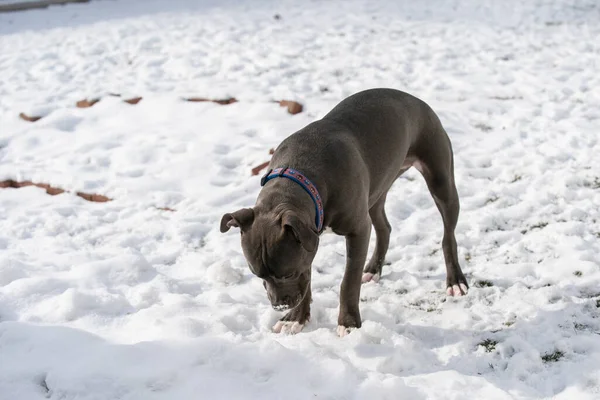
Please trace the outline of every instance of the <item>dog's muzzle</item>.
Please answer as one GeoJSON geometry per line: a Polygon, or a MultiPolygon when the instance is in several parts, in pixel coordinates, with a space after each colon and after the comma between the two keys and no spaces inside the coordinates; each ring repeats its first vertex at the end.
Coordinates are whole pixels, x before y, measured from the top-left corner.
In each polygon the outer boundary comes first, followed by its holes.
{"type": "Polygon", "coordinates": [[[271,293],[267,292],[268,296],[273,308],[277,311],[285,311],[294,308],[299,305],[303,297],[302,293],[299,293],[295,296],[285,295],[280,297],[278,296],[274,299],[271,293]]]}
{"type": "Polygon", "coordinates": [[[287,304],[280,304],[276,305],[272,305],[273,308],[277,311],[286,311],[290,309],[290,306],[287,304]]]}

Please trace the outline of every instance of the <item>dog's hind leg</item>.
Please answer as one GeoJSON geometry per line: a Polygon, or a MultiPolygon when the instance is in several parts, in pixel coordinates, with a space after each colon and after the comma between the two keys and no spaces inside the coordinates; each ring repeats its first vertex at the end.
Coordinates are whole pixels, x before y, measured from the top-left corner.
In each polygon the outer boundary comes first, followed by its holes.
{"type": "Polygon", "coordinates": [[[381,276],[382,268],[389,245],[391,231],[391,227],[385,213],[385,209],[386,193],[372,206],[369,212],[376,235],[376,246],[373,254],[370,260],[364,269],[362,280],[363,283],[371,281],[378,282],[381,276]]]}
{"type": "Polygon", "coordinates": [[[459,264],[457,250],[457,245],[454,233],[458,220],[460,205],[454,178],[454,164],[451,143],[445,131],[440,127],[440,131],[434,134],[435,146],[427,149],[421,149],[417,160],[412,164],[424,177],[430,192],[443,219],[444,231],[442,246],[447,272],[447,294],[451,296],[461,296],[467,293],[469,287],[459,264]]]}

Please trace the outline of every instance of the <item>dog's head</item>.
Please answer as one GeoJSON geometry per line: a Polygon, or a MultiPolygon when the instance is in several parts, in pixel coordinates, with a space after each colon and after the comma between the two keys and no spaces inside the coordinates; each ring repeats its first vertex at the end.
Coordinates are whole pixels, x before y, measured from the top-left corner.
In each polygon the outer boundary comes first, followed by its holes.
{"type": "Polygon", "coordinates": [[[225,214],[222,218],[220,226],[221,232],[226,232],[232,227],[240,228],[242,249],[251,270],[255,275],[262,279],[269,299],[273,307],[277,310],[291,309],[299,305],[310,287],[310,277],[311,265],[317,250],[319,236],[311,226],[294,212],[289,210],[276,212],[261,212],[256,209],[244,208],[232,213],[225,214]]]}

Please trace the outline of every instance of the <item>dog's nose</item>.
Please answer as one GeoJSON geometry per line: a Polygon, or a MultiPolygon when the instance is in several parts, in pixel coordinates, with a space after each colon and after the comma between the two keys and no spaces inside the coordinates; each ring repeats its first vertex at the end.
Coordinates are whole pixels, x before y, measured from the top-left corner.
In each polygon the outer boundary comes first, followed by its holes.
{"type": "Polygon", "coordinates": [[[287,295],[279,299],[275,302],[272,303],[273,308],[278,311],[284,311],[290,309],[291,297],[287,295]]]}

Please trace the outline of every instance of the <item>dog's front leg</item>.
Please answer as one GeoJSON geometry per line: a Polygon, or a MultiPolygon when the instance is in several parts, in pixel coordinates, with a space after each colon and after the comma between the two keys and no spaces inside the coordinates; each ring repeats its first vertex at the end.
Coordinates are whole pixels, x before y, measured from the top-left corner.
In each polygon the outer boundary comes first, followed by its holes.
{"type": "Polygon", "coordinates": [[[359,308],[360,293],[362,278],[362,270],[367,257],[368,248],[371,231],[371,226],[370,222],[362,224],[356,231],[346,236],[347,258],[345,271],[341,286],[340,295],[340,307],[338,319],[338,327],[337,332],[340,337],[347,335],[353,329],[361,327],[361,320],[359,308]]]}

